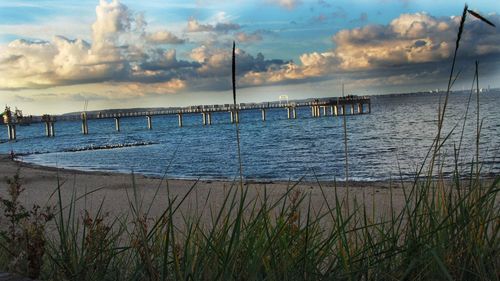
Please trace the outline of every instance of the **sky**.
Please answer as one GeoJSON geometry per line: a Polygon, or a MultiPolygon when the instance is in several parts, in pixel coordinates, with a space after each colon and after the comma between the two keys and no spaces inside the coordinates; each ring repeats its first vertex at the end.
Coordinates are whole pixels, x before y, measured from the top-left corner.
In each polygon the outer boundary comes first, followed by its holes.
{"type": "MultiPolygon", "coordinates": [[[[126,0],[0,0],[0,103],[20,108],[27,114],[53,114],[83,110],[86,99],[90,111],[110,108],[161,107],[230,103],[232,99],[231,86],[231,42],[236,41],[238,101],[243,102],[276,101],[280,95],[288,95],[290,99],[340,96],[342,82],[348,94],[366,95],[436,90],[446,88],[459,22],[465,4],[459,1],[429,0],[234,0],[150,0],[146,1],[126,0]]],[[[500,3],[490,0],[468,1],[469,8],[479,13],[497,25],[495,29],[468,15],[458,55],[460,74],[454,86],[457,90],[469,88],[472,82],[474,61],[479,60],[481,87],[500,87],[500,26],[500,3]]]]}

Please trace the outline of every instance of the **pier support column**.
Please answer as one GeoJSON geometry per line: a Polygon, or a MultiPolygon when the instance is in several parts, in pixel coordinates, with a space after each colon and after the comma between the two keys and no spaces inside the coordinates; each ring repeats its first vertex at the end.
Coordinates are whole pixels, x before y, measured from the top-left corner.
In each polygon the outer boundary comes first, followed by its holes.
{"type": "Polygon", "coordinates": [[[211,112],[207,112],[206,115],[207,122],[205,122],[209,125],[212,125],[212,121],[211,112]]]}
{"type": "Polygon", "coordinates": [[[321,117],[321,113],[320,106],[316,106],[316,117],[321,117]]]}
{"type": "Polygon", "coordinates": [[[179,127],[183,127],[183,118],[182,113],[178,113],[178,123],[179,127]]]}
{"type": "Polygon", "coordinates": [[[145,117],[147,117],[147,125],[149,130],[152,130],[153,129],[152,124],[152,116],[149,115],[145,117]]]}
{"type": "Polygon", "coordinates": [[[313,106],[311,106],[311,116],[314,117],[315,117],[315,107],[313,106]]]}
{"type": "Polygon", "coordinates": [[[50,131],[51,137],[55,137],[55,126],[54,122],[50,122],[50,131]]]}
{"type": "Polygon", "coordinates": [[[371,113],[371,102],[369,102],[368,105],[368,113],[371,113]]]}
{"type": "Polygon", "coordinates": [[[261,109],[262,119],[262,121],[266,121],[266,109],[261,109]]]}
{"type": "Polygon", "coordinates": [[[200,113],[202,114],[202,125],[206,125],[207,121],[206,123],[206,113],[204,112],[200,113]]]}
{"type": "Polygon", "coordinates": [[[323,106],[323,116],[327,116],[327,107],[325,106],[323,106]]]}
{"type": "Polygon", "coordinates": [[[331,108],[331,115],[334,116],[338,116],[338,109],[337,105],[332,105],[331,108]]]}
{"type": "Polygon", "coordinates": [[[234,111],[230,111],[230,121],[232,125],[235,121],[235,115],[234,111]]]}
{"type": "Polygon", "coordinates": [[[239,113],[238,109],[236,112],[235,110],[235,122],[238,123],[240,122],[239,113]]]}
{"type": "Polygon", "coordinates": [[[47,137],[51,137],[51,131],[50,122],[45,122],[45,129],[46,135],[47,137]]]}
{"type": "Polygon", "coordinates": [[[291,119],[291,111],[290,107],[287,107],[287,118],[290,119],[291,119]]]}
{"type": "Polygon", "coordinates": [[[88,133],[88,128],[87,115],[85,112],[81,114],[82,124],[82,133],[85,135],[89,134],[88,133]]]}
{"type": "Polygon", "coordinates": [[[8,139],[11,140],[15,140],[16,138],[16,125],[14,124],[7,124],[8,134],[8,139]]]}
{"type": "Polygon", "coordinates": [[[115,119],[115,128],[117,132],[120,132],[120,118],[118,117],[113,118],[115,119]]]}
{"type": "Polygon", "coordinates": [[[354,104],[351,104],[350,108],[351,106],[351,113],[350,111],[351,115],[354,115],[355,114],[354,109],[354,104]]]}
{"type": "Polygon", "coordinates": [[[12,132],[13,140],[16,140],[17,136],[17,132],[16,125],[14,124],[12,124],[11,127],[12,132]]]}
{"type": "Polygon", "coordinates": [[[87,120],[82,120],[82,133],[85,135],[89,134],[88,133],[88,124],[87,120]]]}
{"type": "Polygon", "coordinates": [[[341,108],[342,108],[342,115],[346,115],[346,106],[344,103],[341,108]]]}
{"type": "Polygon", "coordinates": [[[53,122],[47,121],[46,123],[45,121],[46,136],[49,137],[54,137],[55,135],[55,127],[53,122]]]}
{"type": "Polygon", "coordinates": [[[11,125],[9,124],[7,124],[8,138],[10,140],[12,140],[12,134],[11,125]]]}
{"type": "Polygon", "coordinates": [[[292,118],[295,119],[297,118],[296,108],[294,107],[292,107],[292,118]]]}
{"type": "Polygon", "coordinates": [[[357,113],[359,114],[363,114],[363,106],[360,102],[358,105],[358,108],[357,113]]]}

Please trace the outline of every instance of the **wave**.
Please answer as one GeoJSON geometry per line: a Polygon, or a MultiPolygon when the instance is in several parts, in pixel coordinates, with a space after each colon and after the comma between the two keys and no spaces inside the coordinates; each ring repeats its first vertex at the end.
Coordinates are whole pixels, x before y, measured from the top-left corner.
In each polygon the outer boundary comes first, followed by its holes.
{"type": "Polygon", "coordinates": [[[27,153],[22,153],[18,154],[19,156],[36,155],[41,154],[45,154],[61,152],[79,152],[84,151],[99,150],[103,150],[114,149],[130,147],[147,146],[151,145],[160,144],[157,142],[133,142],[135,143],[112,144],[98,145],[94,145],[92,144],[87,146],[75,148],[66,149],[57,151],[46,151],[27,153]]]}

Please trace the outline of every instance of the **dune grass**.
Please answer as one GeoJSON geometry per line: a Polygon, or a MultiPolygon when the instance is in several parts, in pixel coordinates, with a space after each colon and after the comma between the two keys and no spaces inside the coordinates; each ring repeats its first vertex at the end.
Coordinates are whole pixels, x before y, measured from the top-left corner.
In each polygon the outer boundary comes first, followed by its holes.
{"type": "MultiPolygon", "coordinates": [[[[461,142],[454,155],[455,171],[453,179],[444,178],[440,167],[434,167],[441,148],[448,138],[442,131],[446,107],[454,76],[452,69],[445,99],[439,110],[438,129],[433,147],[429,149],[429,159],[422,160],[422,167],[411,184],[403,183],[404,203],[402,208],[396,208],[391,204],[385,215],[367,210],[361,198],[347,199],[337,195],[336,188],[329,190],[316,181],[322,193],[325,208],[313,208],[310,195],[296,188],[299,182],[291,183],[287,191],[278,198],[273,199],[266,192],[260,197],[250,197],[242,184],[234,183],[221,205],[210,214],[210,223],[204,223],[200,214],[179,215],[180,207],[195,189],[195,182],[184,197],[169,196],[162,216],[152,218],[134,189],[129,198],[130,214],[111,218],[99,208],[92,216],[88,213],[80,214],[75,211],[76,196],[68,203],[61,199],[61,183],[57,188],[58,203],[54,208],[25,210],[18,199],[23,190],[19,176],[15,175],[9,182],[9,196],[0,202],[9,226],[0,234],[0,268],[43,280],[500,280],[500,212],[499,195],[500,177],[486,179],[482,177],[479,153],[480,119],[476,115],[477,143],[468,145],[461,142]],[[458,168],[460,150],[476,151],[476,157],[465,175],[458,168]],[[326,196],[326,192],[334,192],[335,196],[333,201],[326,196]],[[56,226],[53,234],[48,231],[48,224],[56,226]],[[424,166],[431,167],[423,174],[424,166]]],[[[461,23],[456,50],[468,10],[466,5],[461,23]]],[[[474,81],[479,88],[479,74],[477,63],[474,81]]],[[[235,73],[233,44],[233,85],[235,73]]],[[[168,180],[164,189],[169,191],[168,180]]],[[[240,182],[242,174],[240,159],[240,182]]]]}

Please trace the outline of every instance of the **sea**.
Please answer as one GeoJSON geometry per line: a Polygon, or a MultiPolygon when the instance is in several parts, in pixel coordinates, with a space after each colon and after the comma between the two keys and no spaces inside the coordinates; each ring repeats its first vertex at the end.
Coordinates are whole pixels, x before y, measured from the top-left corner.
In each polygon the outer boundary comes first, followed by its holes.
{"type": "MultiPolygon", "coordinates": [[[[240,125],[242,174],[246,180],[264,181],[283,180],[345,180],[347,167],[349,180],[368,181],[413,179],[420,169],[425,168],[437,131],[439,103],[444,101],[444,94],[432,93],[371,96],[371,114],[349,115],[345,117],[347,136],[347,165],[344,126],[344,118],[340,116],[311,117],[311,110],[307,107],[297,110],[297,119],[287,119],[286,109],[268,109],[266,122],[262,122],[260,109],[240,112],[240,125]]],[[[7,141],[7,128],[0,129],[0,153],[6,154],[13,150],[21,161],[46,166],[87,171],[99,171],[142,174],[147,176],[186,179],[233,180],[239,176],[239,162],[235,124],[230,123],[229,112],[213,113],[211,126],[203,126],[201,114],[184,115],[184,127],[179,128],[177,116],[153,116],[153,129],[148,131],[146,117],[121,118],[121,132],[115,131],[114,119],[89,120],[89,135],[81,134],[81,121],[58,121],[55,125],[56,137],[46,138],[44,124],[36,123],[26,126],[18,126],[16,141],[7,141]]],[[[445,140],[437,160],[446,176],[451,176],[456,166],[465,177],[469,172],[476,153],[477,129],[477,95],[465,91],[450,94],[441,140],[445,140]]],[[[481,174],[497,176],[500,171],[500,90],[492,90],[479,93],[480,150],[481,174]]]]}

